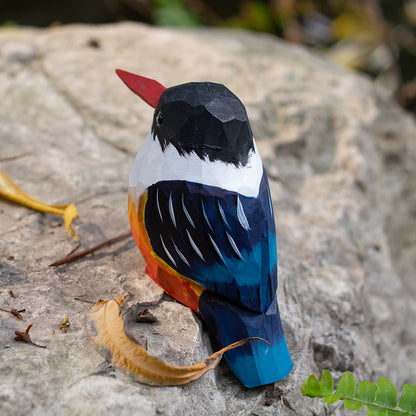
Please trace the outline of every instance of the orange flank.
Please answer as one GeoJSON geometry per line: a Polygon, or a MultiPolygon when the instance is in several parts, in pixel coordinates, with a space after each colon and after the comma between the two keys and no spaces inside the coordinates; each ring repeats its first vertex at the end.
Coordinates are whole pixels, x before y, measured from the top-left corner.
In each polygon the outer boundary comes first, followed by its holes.
{"type": "Polygon", "coordinates": [[[140,196],[138,208],[129,194],[128,203],[128,212],[131,230],[135,240],[146,263],[146,273],[157,283],[163,288],[165,292],[196,312],[200,311],[198,305],[200,295],[206,289],[203,286],[180,274],[171,267],[153,251],[145,226],[144,215],[148,196],[147,191],[140,196]]]}

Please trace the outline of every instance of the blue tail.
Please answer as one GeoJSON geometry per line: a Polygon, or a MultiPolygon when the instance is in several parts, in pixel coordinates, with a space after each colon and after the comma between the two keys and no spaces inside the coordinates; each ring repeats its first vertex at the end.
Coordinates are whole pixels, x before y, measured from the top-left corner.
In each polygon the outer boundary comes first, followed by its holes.
{"type": "Polygon", "coordinates": [[[273,301],[266,313],[250,310],[228,301],[209,290],[204,290],[199,300],[199,311],[205,320],[209,328],[216,337],[221,348],[244,338],[253,337],[259,337],[266,340],[271,344],[258,340],[254,340],[226,353],[225,357],[231,369],[246,387],[254,387],[275,382],[287,376],[293,366],[283,332],[276,297],[273,301]]]}

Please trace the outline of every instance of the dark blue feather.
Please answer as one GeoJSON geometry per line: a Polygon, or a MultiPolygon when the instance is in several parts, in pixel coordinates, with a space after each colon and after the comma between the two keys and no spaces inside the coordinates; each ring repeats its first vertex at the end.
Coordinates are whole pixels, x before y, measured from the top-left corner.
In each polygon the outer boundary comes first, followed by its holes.
{"type": "Polygon", "coordinates": [[[266,313],[256,312],[242,307],[206,289],[202,294],[199,301],[200,313],[210,329],[215,335],[220,348],[224,347],[243,338],[259,337],[267,341],[253,340],[236,349],[226,352],[225,357],[230,367],[234,372],[247,387],[253,387],[274,382],[287,376],[293,366],[284,335],[279,313],[276,296],[266,313]]]}
{"type": "Polygon", "coordinates": [[[161,181],[149,187],[145,216],[146,227],[152,247],[156,254],[178,272],[209,289],[233,300],[253,310],[266,311],[274,298],[277,287],[277,262],[275,225],[267,178],[264,172],[257,197],[248,197],[216,187],[183,181],[161,181]]]}

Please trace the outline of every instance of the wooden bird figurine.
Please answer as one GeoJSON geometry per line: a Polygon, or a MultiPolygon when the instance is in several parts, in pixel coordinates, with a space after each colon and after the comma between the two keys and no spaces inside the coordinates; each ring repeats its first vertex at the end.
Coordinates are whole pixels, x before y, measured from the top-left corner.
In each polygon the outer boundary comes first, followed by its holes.
{"type": "Polygon", "coordinates": [[[257,150],[244,106],[236,96],[223,85],[209,82],[193,82],[167,88],[153,80],[120,70],[115,71],[130,89],[155,109],[151,130],[137,155],[129,179],[128,213],[133,236],[146,262],[146,272],[170,295],[202,316],[221,348],[241,339],[249,337],[261,337],[269,342],[254,340],[226,353],[225,357],[230,367],[245,386],[253,387],[274,382],[287,376],[293,366],[283,332],[277,301],[277,256],[275,222],[267,177],[257,150]]]}

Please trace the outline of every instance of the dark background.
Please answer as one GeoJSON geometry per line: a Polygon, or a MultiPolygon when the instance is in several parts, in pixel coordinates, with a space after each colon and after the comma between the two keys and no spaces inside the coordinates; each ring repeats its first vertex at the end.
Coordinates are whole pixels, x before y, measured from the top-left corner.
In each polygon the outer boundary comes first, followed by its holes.
{"type": "Polygon", "coordinates": [[[327,55],[341,66],[366,73],[379,83],[388,88],[402,107],[416,114],[416,0],[225,0],[21,0],[0,0],[0,23],[3,27],[17,25],[45,27],[74,23],[84,23],[99,24],[129,20],[162,26],[199,26],[234,27],[271,33],[291,42],[300,43],[316,49],[327,55]]]}

